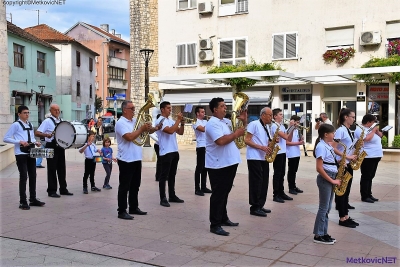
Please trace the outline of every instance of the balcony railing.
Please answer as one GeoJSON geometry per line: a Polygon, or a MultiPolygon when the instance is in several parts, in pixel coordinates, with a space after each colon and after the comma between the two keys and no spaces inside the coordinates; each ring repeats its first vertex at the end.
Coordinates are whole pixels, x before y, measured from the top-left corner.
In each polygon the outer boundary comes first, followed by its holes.
{"type": "Polygon", "coordinates": [[[109,59],[108,64],[110,67],[114,67],[123,69],[127,69],[128,65],[128,61],[123,59],[118,58],[109,56],[109,59]]]}
{"type": "Polygon", "coordinates": [[[119,79],[115,79],[109,78],[108,81],[108,87],[113,88],[127,90],[128,88],[128,81],[126,80],[119,79]]]}

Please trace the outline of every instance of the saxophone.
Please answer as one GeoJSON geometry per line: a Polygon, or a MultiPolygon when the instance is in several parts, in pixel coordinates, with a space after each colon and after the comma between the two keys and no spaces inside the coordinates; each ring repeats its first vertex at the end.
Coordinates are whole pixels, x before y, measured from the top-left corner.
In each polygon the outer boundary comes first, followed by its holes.
{"type": "Polygon", "coordinates": [[[354,147],[355,147],[355,149],[353,153],[353,155],[355,155],[358,157],[355,159],[350,161],[350,165],[353,170],[358,170],[360,167],[364,159],[368,154],[363,150],[361,151],[364,138],[365,132],[364,128],[360,126],[360,125],[356,123],[356,127],[357,125],[362,131],[362,132],[354,147]]]}
{"type": "MultiPolygon", "coordinates": [[[[149,109],[156,106],[157,104],[155,100],[153,95],[149,93],[148,98],[146,102],[141,108],[139,111],[135,125],[133,131],[134,131],[138,130],[141,126],[147,123],[151,123],[152,119],[151,115],[145,113],[149,110],[149,109]]],[[[142,146],[145,142],[149,135],[149,132],[144,132],[140,134],[138,138],[132,141],[135,145],[142,146]]]]}
{"type": "Polygon", "coordinates": [[[346,152],[347,148],[343,143],[339,141],[334,139],[334,141],[342,145],[344,148],[342,157],[339,163],[338,173],[337,174],[336,179],[339,179],[341,182],[340,186],[336,185],[334,187],[334,193],[338,196],[343,196],[345,192],[349,181],[352,177],[350,173],[346,170],[346,152]]]}
{"type": "MultiPolygon", "coordinates": [[[[245,93],[239,92],[235,93],[233,97],[235,101],[235,105],[234,105],[231,117],[232,129],[233,133],[236,129],[244,127],[243,122],[236,117],[240,115],[240,113],[246,110],[249,102],[249,98],[245,93]]],[[[244,141],[244,136],[237,137],[234,141],[238,149],[239,148],[240,149],[246,146],[245,142],[244,141]]]]}
{"type": "Polygon", "coordinates": [[[271,142],[269,142],[268,146],[272,151],[272,153],[270,155],[266,154],[265,159],[266,161],[270,163],[274,162],[276,156],[280,149],[279,145],[276,145],[280,128],[280,126],[278,123],[272,122],[275,123],[277,126],[277,128],[275,132],[273,137],[272,138],[271,142]]]}

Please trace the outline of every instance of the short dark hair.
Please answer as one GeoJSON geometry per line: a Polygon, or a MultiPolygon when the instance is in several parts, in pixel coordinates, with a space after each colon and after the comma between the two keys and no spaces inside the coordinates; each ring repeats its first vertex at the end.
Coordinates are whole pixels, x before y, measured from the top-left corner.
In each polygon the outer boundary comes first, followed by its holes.
{"type": "Polygon", "coordinates": [[[374,115],[370,114],[366,114],[366,116],[365,114],[362,120],[362,124],[365,124],[369,122],[374,122],[376,121],[376,117],[374,115]]]}
{"type": "Polygon", "coordinates": [[[280,113],[281,111],[282,113],[282,109],[278,108],[276,108],[272,110],[273,114],[273,117],[280,113]]]}
{"type": "Polygon", "coordinates": [[[292,115],[290,119],[290,120],[299,121],[300,121],[300,117],[296,115],[292,115]]]}
{"type": "Polygon", "coordinates": [[[195,109],[195,113],[196,115],[199,111],[200,113],[200,109],[206,109],[202,106],[197,106],[195,109]]]}
{"type": "Polygon", "coordinates": [[[27,110],[28,110],[30,109],[26,106],[22,105],[18,107],[18,113],[22,113],[22,111],[27,110]]]}
{"type": "Polygon", "coordinates": [[[158,119],[161,115],[162,114],[157,114],[156,119],[158,119]]]}
{"type": "Polygon", "coordinates": [[[214,113],[214,108],[218,108],[218,106],[220,102],[224,102],[224,100],[225,99],[219,97],[211,99],[211,101],[209,103],[209,107],[212,113],[214,113]]]}
{"type": "Polygon", "coordinates": [[[167,105],[171,105],[171,103],[167,101],[163,101],[160,105],[160,109],[164,109],[167,105]]]}
{"type": "Polygon", "coordinates": [[[88,136],[94,135],[95,137],[96,133],[93,131],[89,131],[88,134],[88,136]]]}

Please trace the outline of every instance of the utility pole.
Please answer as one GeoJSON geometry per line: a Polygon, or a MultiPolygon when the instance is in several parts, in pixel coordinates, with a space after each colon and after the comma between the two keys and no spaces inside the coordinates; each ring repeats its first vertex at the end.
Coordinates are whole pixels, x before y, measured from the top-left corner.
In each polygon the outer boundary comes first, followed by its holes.
{"type": "Polygon", "coordinates": [[[35,11],[37,12],[37,23],[39,26],[39,17],[40,11],[47,13],[47,11],[43,10],[38,10],[26,9],[24,10],[35,11]]]}

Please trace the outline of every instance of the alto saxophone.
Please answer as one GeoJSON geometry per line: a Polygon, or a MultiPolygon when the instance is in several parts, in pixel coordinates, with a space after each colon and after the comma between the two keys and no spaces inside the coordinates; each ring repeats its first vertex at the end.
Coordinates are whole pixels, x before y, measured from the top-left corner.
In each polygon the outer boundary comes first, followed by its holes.
{"type": "Polygon", "coordinates": [[[277,125],[277,128],[272,139],[269,143],[268,146],[272,151],[272,152],[270,155],[266,154],[265,159],[266,161],[270,163],[274,162],[275,159],[277,154],[281,148],[277,145],[276,144],[277,141],[280,128],[280,126],[278,123],[274,123],[277,125]]]}
{"type": "Polygon", "coordinates": [[[357,157],[357,158],[350,161],[350,165],[353,170],[358,170],[360,167],[365,157],[369,155],[363,150],[361,150],[365,133],[365,131],[363,127],[356,123],[356,127],[357,125],[362,131],[360,136],[355,145],[355,151],[354,149],[353,155],[356,155],[357,157]]]}
{"type": "Polygon", "coordinates": [[[348,183],[352,177],[352,176],[346,169],[346,153],[347,147],[341,142],[337,140],[333,140],[336,142],[340,144],[344,147],[343,154],[339,164],[338,172],[336,178],[337,179],[341,181],[341,185],[335,185],[334,188],[334,192],[337,196],[341,196],[345,193],[348,183]]]}

